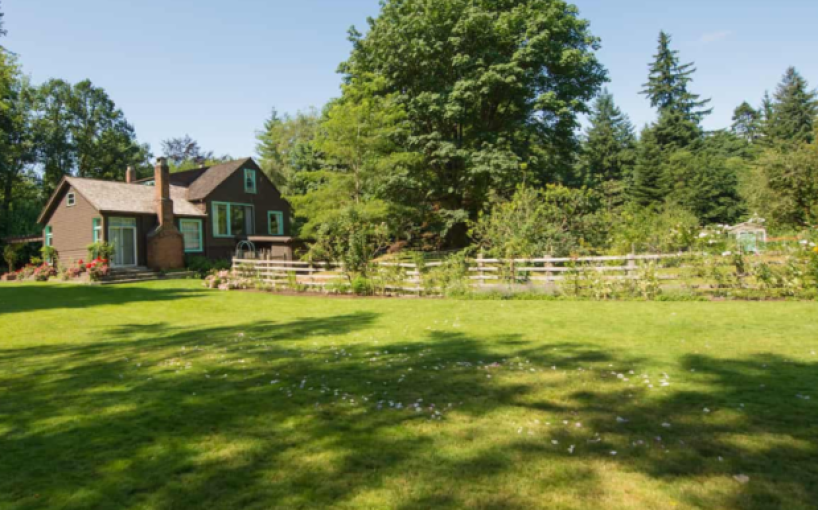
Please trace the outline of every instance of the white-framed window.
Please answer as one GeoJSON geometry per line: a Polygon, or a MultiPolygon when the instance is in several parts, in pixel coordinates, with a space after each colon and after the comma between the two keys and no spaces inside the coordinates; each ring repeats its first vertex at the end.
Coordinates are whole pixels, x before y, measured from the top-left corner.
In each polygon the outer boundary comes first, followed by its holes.
{"type": "Polygon", "coordinates": [[[67,194],[66,203],[67,207],[72,207],[76,205],[76,194],[73,192],[71,192],[67,194]]]}
{"type": "Polygon", "coordinates": [[[202,220],[198,219],[179,219],[179,227],[184,239],[185,253],[201,253],[204,251],[203,246],[203,237],[202,220]]]}

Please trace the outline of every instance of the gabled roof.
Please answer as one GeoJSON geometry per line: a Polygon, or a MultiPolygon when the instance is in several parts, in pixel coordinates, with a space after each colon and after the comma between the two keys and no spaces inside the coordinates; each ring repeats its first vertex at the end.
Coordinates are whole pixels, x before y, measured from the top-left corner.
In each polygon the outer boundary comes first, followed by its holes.
{"type": "Polygon", "coordinates": [[[188,189],[188,199],[192,201],[203,200],[236,171],[251,163],[253,168],[258,167],[251,158],[245,158],[224,163],[210,167],[191,183],[188,189]]]}
{"type": "MultiPolygon", "coordinates": [[[[38,220],[41,224],[54,208],[56,199],[61,193],[64,187],[70,185],[99,211],[104,212],[114,212],[136,214],[156,214],[155,196],[156,188],[152,186],[74,177],[65,177],[49,201],[38,220]]],[[[170,186],[170,194],[173,201],[174,215],[204,217],[207,216],[186,198],[187,188],[176,186],[170,186]]]]}
{"type": "MultiPolygon", "coordinates": [[[[199,168],[170,174],[170,183],[173,185],[187,187],[189,191],[187,197],[190,201],[198,201],[203,200],[236,171],[245,167],[260,169],[252,158],[243,158],[236,160],[230,161],[209,167],[199,168]]],[[[154,177],[149,177],[136,181],[137,183],[154,181],[154,177]]]]}

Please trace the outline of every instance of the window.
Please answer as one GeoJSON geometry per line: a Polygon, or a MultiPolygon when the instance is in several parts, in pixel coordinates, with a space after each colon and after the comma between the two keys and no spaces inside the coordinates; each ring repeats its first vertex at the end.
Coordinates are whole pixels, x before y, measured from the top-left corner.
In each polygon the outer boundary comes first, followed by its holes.
{"type": "Polygon", "coordinates": [[[284,222],[283,213],[279,211],[268,211],[268,234],[274,236],[284,236],[284,222]]]}
{"type": "Polygon", "coordinates": [[[245,192],[255,194],[257,193],[256,171],[251,169],[244,169],[245,192]]]}
{"type": "Polygon", "coordinates": [[[101,218],[93,218],[93,242],[96,243],[102,242],[103,238],[102,233],[102,222],[101,218]]]}
{"type": "Polygon", "coordinates": [[[66,204],[68,207],[72,207],[76,205],[76,196],[74,192],[72,192],[67,194],[66,204]]]}
{"type": "Polygon", "coordinates": [[[45,229],[44,235],[45,239],[45,246],[53,246],[53,231],[51,226],[47,226],[45,229]]]}
{"type": "Polygon", "coordinates": [[[180,219],[179,223],[179,227],[184,239],[185,253],[199,253],[203,252],[202,220],[194,219],[180,219]]]}
{"type": "Polygon", "coordinates": [[[254,221],[254,207],[249,204],[240,204],[220,202],[212,202],[213,231],[215,237],[231,237],[238,236],[253,235],[255,230],[254,221]]]}

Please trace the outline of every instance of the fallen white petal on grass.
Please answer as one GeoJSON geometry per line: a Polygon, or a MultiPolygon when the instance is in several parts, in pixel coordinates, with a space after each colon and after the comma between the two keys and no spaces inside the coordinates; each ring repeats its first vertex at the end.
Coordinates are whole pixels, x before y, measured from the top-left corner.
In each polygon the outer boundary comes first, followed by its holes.
{"type": "Polygon", "coordinates": [[[737,481],[742,484],[746,484],[749,483],[750,479],[747,475],[739,474],[740,475],[735,475],[733,478],[737,481]]]}

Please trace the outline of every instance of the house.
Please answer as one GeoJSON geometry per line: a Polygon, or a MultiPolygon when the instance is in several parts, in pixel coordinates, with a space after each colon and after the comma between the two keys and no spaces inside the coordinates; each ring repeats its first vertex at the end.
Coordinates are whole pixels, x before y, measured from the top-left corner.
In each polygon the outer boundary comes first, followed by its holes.
{"type": "Polygon", "coordinates": [[[50,198],[38,221],[43,227],[43,244],[54,247],[63,262],[87,258],[87,246],[96,242],[106,242],[114,246],[113,267],[148,267],[157,270],[183,268],[185,255],[199,255],[212,259],[228,259],[233,256],[239,243],[247,242],[256,249],[269,253],[272,257],[291,260],[293,255],[293,240],[290,236],[290,205],[252,159],[248,158],[172,174],[164,158],[159,158],[153,177],[136,181],[134,169],[128,168],[125,183],[65,176],[50,198]]]}

